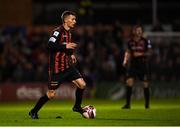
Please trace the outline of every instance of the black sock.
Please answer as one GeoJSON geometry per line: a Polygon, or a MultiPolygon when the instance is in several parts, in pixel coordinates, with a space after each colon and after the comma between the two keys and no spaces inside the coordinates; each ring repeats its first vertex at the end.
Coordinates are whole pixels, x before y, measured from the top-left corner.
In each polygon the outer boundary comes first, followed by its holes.
{"type": "Polygon", "coordinates": [[[132,92],[132,87],[128,86],[126,86],[126,105],[130,105],[131,98],[132,92]]]}
{"type": "Polygon", "coordinates": [[[145,106],[149,106],[150,95],[149,88],[144,88],[144,94],[145,102],[145,106]]]}
{"type": "Polygon", "coordinates": [[[84,89],[77,88],[76,91],[75,95],[76,97],[75,103],[74,107],[81,107],[82,100],[84,89]]]}
{"type": "Polygon", "coordinates": [[[46,95],[42,96],[36,104],[34,108],[33,107],[32,112],[36,112],[37,113],[41,108],[49,99],[47,95],[45,94],[46,95]]]}

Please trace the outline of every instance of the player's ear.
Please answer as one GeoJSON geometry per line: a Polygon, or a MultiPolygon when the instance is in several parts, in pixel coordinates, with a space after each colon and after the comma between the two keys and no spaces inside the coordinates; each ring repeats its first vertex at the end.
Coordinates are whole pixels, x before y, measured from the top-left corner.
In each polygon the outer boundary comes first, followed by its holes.
{"type": "Polygon", "coordinates": [[[68,19],[68,16],[64,18],[64,22],[62,23],[66,23],[68,19]]]}

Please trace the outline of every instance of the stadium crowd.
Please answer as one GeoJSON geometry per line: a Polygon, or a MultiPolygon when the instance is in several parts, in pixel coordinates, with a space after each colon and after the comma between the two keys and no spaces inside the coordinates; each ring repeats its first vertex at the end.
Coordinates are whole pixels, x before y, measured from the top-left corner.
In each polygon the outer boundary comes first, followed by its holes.
{"type": "MultiPolygon", "coordinates": [[[[93,26],[89,25],[84,25],[76,27],[75,32],[75,40],[78,45],[77,55],[78,61],[77,65],[80,70],[84,76],[91,80],[96,81],[114,81],[123,80],[125,75],[125,68],[122,67],[122,63],[124,51],[126,47],[126,43],[129,37],[130,26],[121,26],[118,21],[113,24],[115,25],[109,24],[110,25],[97,24],[93,26]]],[[[47,67],[48,59],[48,54],[47,45],[50,33],[46,31],[42,31],[38,32],[33,31],[29,32],[27,27],[1,27],[0,30],[0,82],[6,82],[10,81],[15,82],[46,82],[48,79],[48,65],[47,67]]],[[[154,38],[151,40],[153,45],[153,54],[151,58],[151,68],[152,80],[163,81],[179,81],[180,69],[180,37],[177,37],[171,40],[164,38],[154,38]]]]}

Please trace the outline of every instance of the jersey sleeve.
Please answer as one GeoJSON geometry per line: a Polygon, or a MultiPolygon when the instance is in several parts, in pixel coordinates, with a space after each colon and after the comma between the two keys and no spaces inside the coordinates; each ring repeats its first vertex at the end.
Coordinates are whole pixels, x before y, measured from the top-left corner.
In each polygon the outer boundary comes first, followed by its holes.
{"type": "Polygon", "coordinates": [[[145,53],[147,56],[151,56],[152,54],[152,44],[150,40],[148,39],[146,39],[146,48],[145,53]]]}
{"type": "Polygon", "coordinates": [[[150,40],[147,40],[147,49],[152,49],[152,45],[150,40]]]}
{"type": "Polygon", "coordinates": [[[62,51],[66,49],[66,43],[60,42],[62,43],[59,43],[61,34],[61,31],[56,30],[54,31],[53,32],[50,37],[48,43],[48,48],[52,51],[56,51],[54,52],[61,51],[62,51]]]}

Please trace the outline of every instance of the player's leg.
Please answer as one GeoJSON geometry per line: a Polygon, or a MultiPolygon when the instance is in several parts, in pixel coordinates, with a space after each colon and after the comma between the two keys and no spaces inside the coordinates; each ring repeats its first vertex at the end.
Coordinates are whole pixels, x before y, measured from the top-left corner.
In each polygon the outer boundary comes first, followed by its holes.
{"type": "Polygon", "coordinates": [[[84,80],[82,79],[84,78],[78,78],[78,79],[71,81],[78,87],[76,88],[75,97],[76,97],[75,102],[73,109],[73,111],[80,112],[82,115],[83,111],[81,107],[82,100],[85,87],[86,87],[86,84],[84,80]]]}
{"type": "Polygon", "coordinates": [[[145,104],[145,108],[148,109],[149,107],[150,100],[150,96],[149,83],[147,81],[143,81],[144,92],[145,104]]]}
{"type": "Polygon", "coordinates": [[[134,83],[134,78],[131,77],[127,79],[126,82],[126,104],[121,108],[126,109],[130,109],[130,107],[131,103],[130,105],[132,92],[132,87],[134,83]]]}
{"type": "Polygon", "coordinates": [[[82,100],[85,87],[86,87],[86,84],[78,70],[74,67],[70,67],[72,68],[69,68],[67,72],[67,77],[65,78],[69,81],[73,81],[71,82],[76,85],[77,89],[76,87],[75,98],[75,103],[73,109],[73,111],[78,112],[82,114],[83,111],[81,107],[82,100]]]}
{"type": "Polygon", "coordinates": [[[37,114],[39,110],[43,107],[43,105],[49,101],[49,100],[54,98],[56,94],[55,92],[55,88],[56,90],[59,86],[58,82],[52,81],[54,82],[50,82],[48,86],[49,89],[46,94],[41,97],[37,102],[33,109],[29,112],[30,117],[33,119],[38,119],[38,114],[37,114]]]}
{"type": "Polygon", "coordinates": [[[149,82],[150,76],[150,72],[148,64],[144,64],[140,66],[143,68],[140,68],[141,72],[138,77],[140,77],[138,78],[142,81],[143,85],[144,92],[145,104],[145,108],[148,109],[149,108],[150,98],[149,82]]]}
{"type": "Polygon", "coordinates": [[[137,67],[136,69],[137,64],[136,61],[131,61],[130,66],[129,65],[127,69],[127,73],[126,77],[127,75],[126,84],[126,104],[121,108],[124,109],[130,109],[131,105],[131,101],[132,91],[132,86],[133,88],[135,78],[137,74],[137,67]]]}

